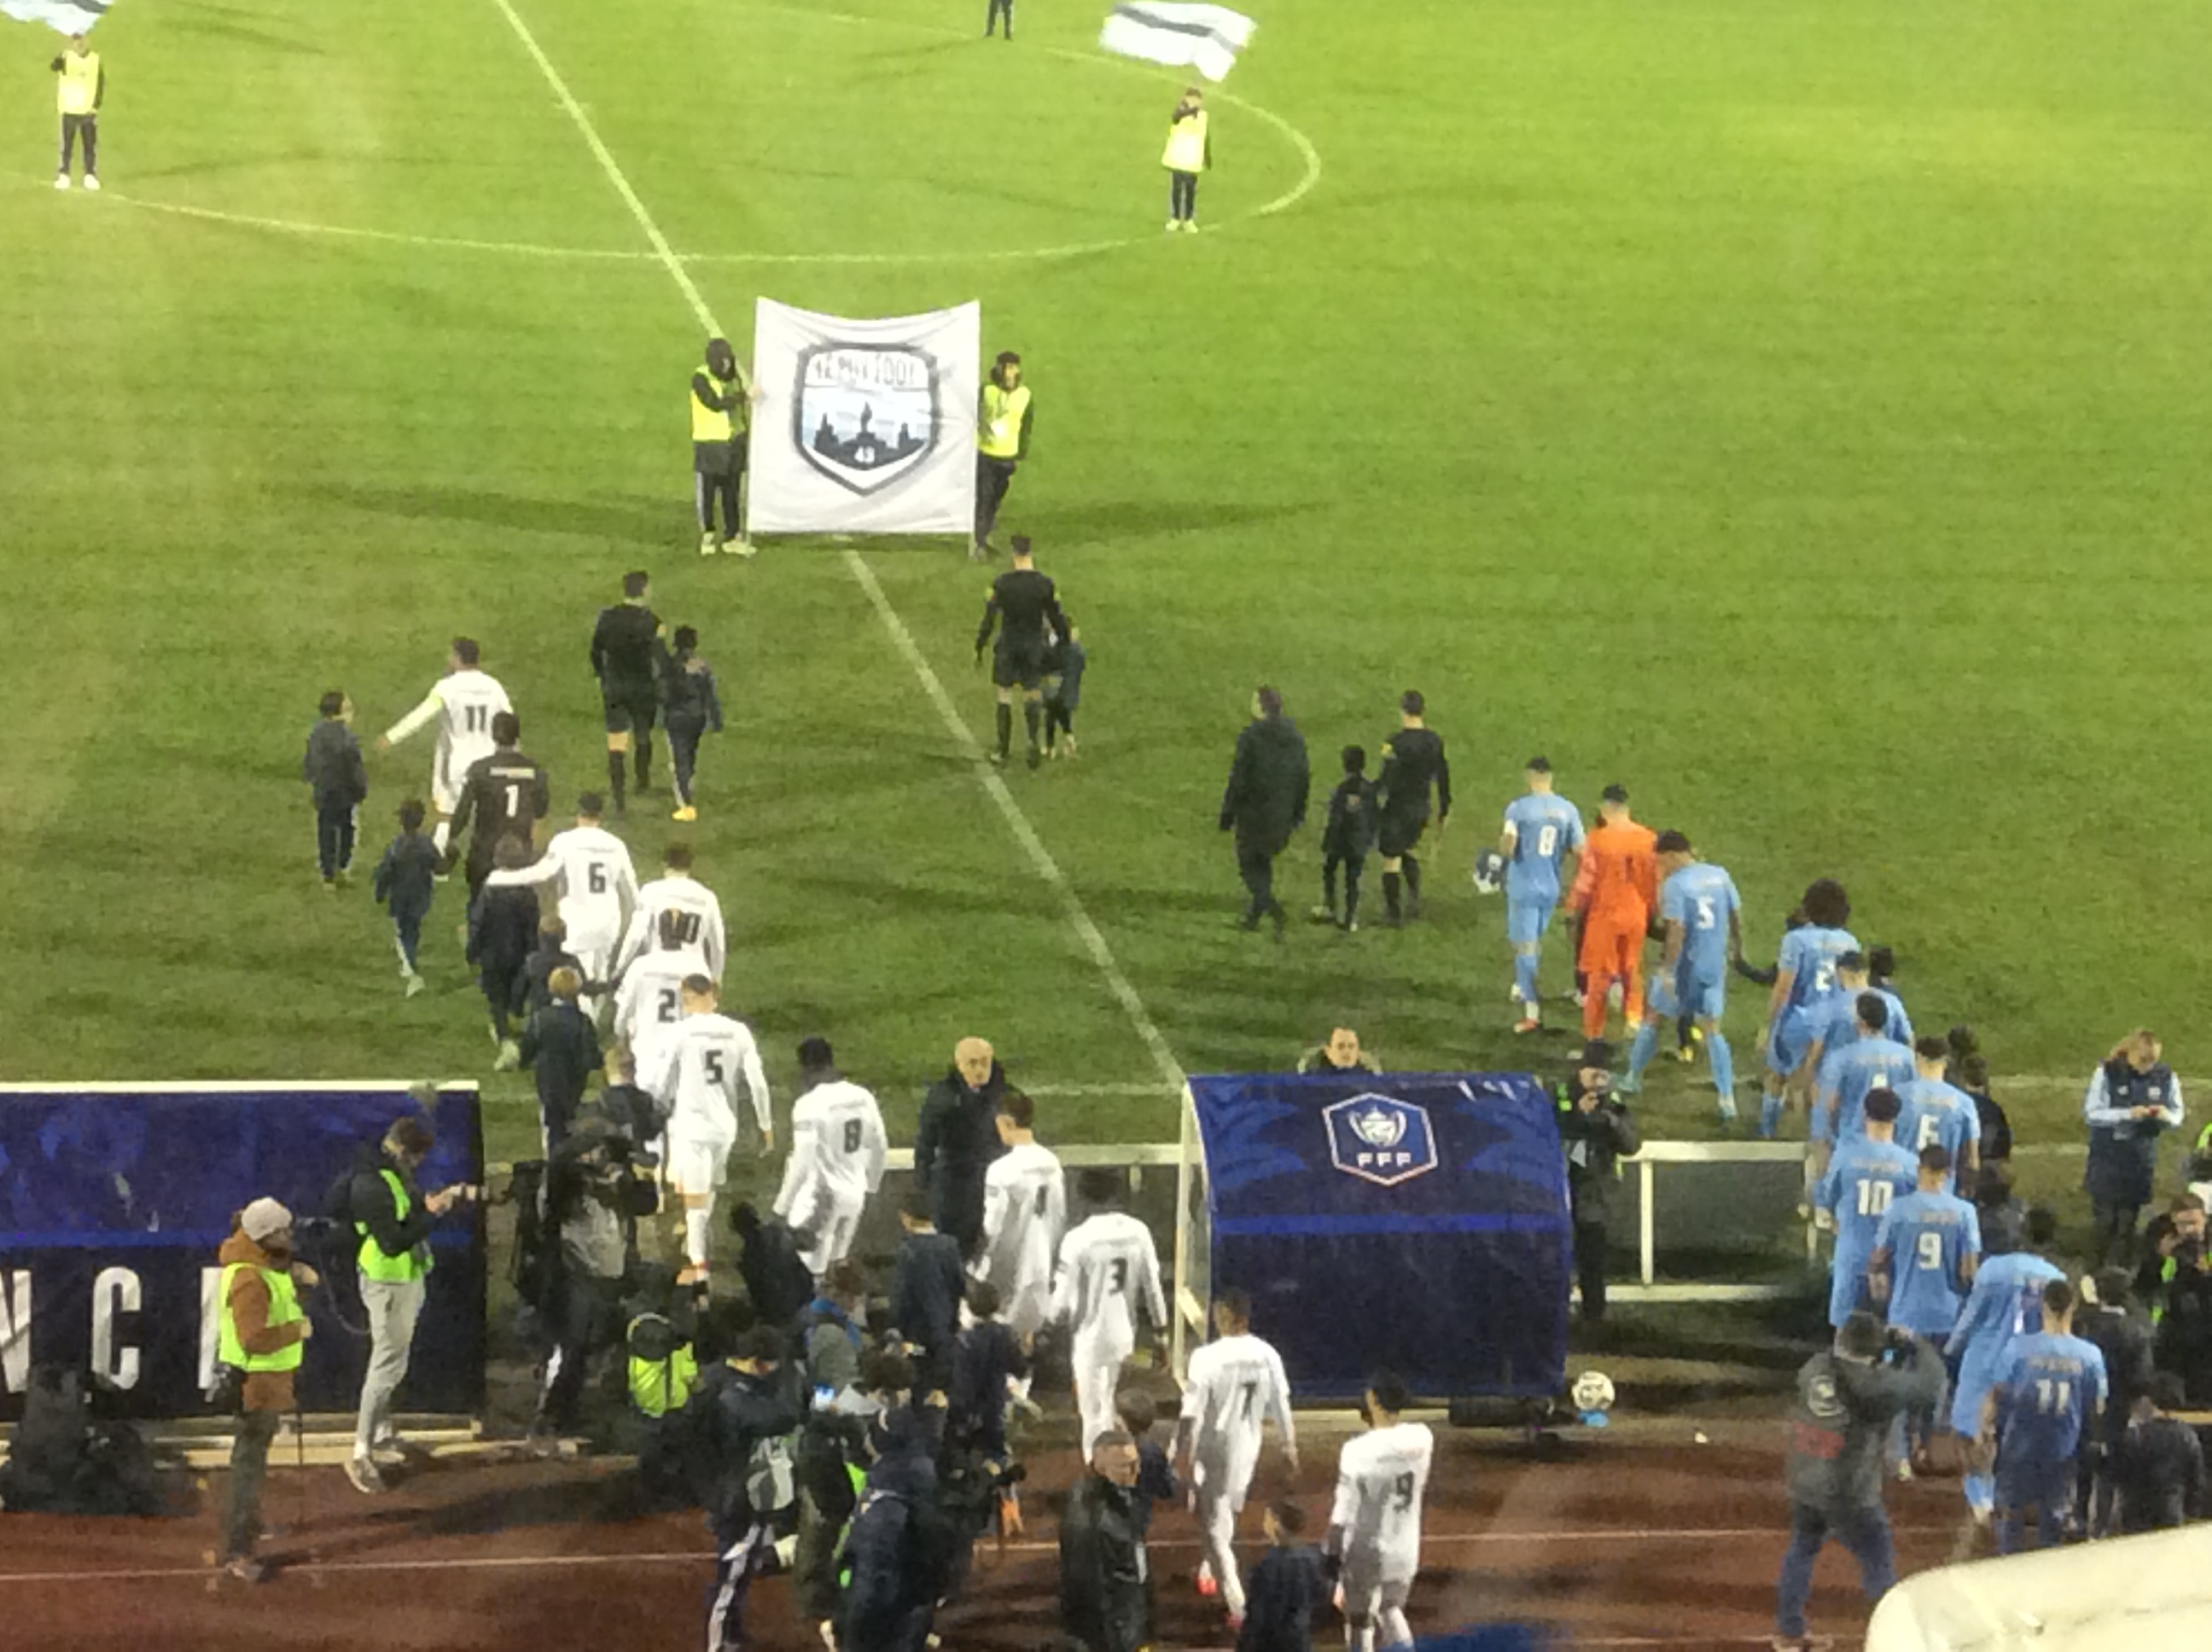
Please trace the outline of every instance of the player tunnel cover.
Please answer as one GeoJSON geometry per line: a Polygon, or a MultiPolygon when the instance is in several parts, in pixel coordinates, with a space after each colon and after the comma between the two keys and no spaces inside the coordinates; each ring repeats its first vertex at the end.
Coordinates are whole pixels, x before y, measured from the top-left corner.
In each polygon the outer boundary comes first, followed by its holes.
{"type": "Polygon", "coordinates": [[[896,480],[926,459],[938,444],[939,375],[935,361],[921,349],[902,345],[836,343],[805,349],[799,357],[793,398],[795,444],[811,465],[834,482],[857,493],[869,494],[896,480]]]}
{"type": "Polygon", "coordinates": [[[1571,1236],[1553,1101],[1531,1077],[1498,1074],[1267,1075],[1194,1077],[1190,1086],[1204,1151],[1212,1291],[1240,1287],[1253,1297],[1256,1330],[1279,1346],[1295,1387],[1319,1397],[1356,1397],[1377,1366],[1388,1366],[1430,1397],[1551,1396],[1564,1385],[1571,1236]]]}

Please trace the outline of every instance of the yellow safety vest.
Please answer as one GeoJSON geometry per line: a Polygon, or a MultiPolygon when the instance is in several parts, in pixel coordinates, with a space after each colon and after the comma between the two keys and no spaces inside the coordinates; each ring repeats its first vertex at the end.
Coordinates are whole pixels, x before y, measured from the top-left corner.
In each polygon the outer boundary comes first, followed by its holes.
{"type": "MultiPolygon", "coordinates": [[[[246,1352],[231,1307],[230,1293],[235,1278],[241,1269],[257,1265],[234,1262],[224,1266],[220,1283],[221,1301],[218,1336],[218,1357],[222,1364],[250,1373],[291,1371],[299,1368],[302,1360],[304,1343],[296,1341],[272,1353],[258,1354],[246,1352]]],[[[268,1323],[273,1327],[298,1322],[302,1317],[295,1285],[288,1272],[257,1267],[270,1293],[268,1323]]]]}
{"type": "Polygon", "coordinates": [[[1030,400],[1030,392],[1025,385],[1018,386],[1009,392],[994,381],[986,382],[981,399],[981,428],[978,439],[979,451],[988,456],[1006,460],[1018,457],[1022,429],[1030,400]]]}
{"type": "Polygon", "coordinates": [[[1202,109],[1172,123],[1164,151],[1162,163],[1165,168],[1180,173],[1198,173],[1206,169],[1208,112],[1202,109]]]}
{"type": "Polygon", "coordinates": [[[82,56],[64,52],[57,89],[58,107],[62,113],[75,115],[93,114],[97,104],[101,70],[98,52],[88,52],[82,56]]]}
{"type": "MultiPolygon", "coordinates": [[[[417,1246],[398,1256],[388,1255],[372,1236],[367,1224],[357,1221],[355,1225],[362,1241],[357,1258],[360,1272],[368,1279],[389,1283],[405,1283],[423,1278],[431,1268],[426,1247],[417,1246]]],[[[388,1169],[380,1173],[392,1193],[398,1219],[404,1224],[412,1206],[404,1185],[397,1173],[388,1169]]]]}
{"type": "Polygon", "coordinates": [[[656,1418],[683,1407],[690,1397],[698,1376],[696,1358],[690,1344],[676,1347],[666,1359],[650,1359],[632,1352],[628,1360],[628,1386],[632,1402],[641,1415],[656,1418]]]}
{"type": "MultiPolygon", "coordinates": [[[[700,399],[695,385],[690,390],[690,399],[693,441],[701,443],[729,442],[742,426],[744,402],[739,400],[735,410],[725,410],[711,408],[700,399]]],[[[702,364],[698,373],[707,378],[710,385],[719,385],[710,368],[702,364]]],[[[738,388],[733,383],[725,393],[732,393],[738,388]]]]}

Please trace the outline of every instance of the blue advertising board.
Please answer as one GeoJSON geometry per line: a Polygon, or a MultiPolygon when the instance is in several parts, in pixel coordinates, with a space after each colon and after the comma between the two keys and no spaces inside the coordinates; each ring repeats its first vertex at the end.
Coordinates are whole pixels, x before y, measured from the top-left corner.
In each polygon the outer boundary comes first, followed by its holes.
{"type": "Polygon", "coordinates": [[[1222,1075],[1189,1080],[1206,1163],[1213,1291],[1238,1287],[1253,1297],[1255,1332],[1277,1345],[1301,1394],[1356,1399],[1375,1370],[1387,1367],[1429,1398],[1556,1395],[1564,1382],[1572,1242],[1564,1164],[1552,1096],[1526,1074],[1222,1075]]]}
{"type": "MultiPolygon", "coordinates": [[[[214,1364],[218,1248],[231,1231],[233,1215],[258,1196],[276,1197],[301,1218],[323,1216],[331,1190],[365,1143],[377,1142],[398,1116],[421,1113],[404,1084],[289,1085],[15,1086],[0,1090],[0,1419],[19,1417],[32,1369],[52,1364],[91,1372],[101,1410],[112,1415],[165,1418],[203,1413],[214,1364]]],[[[400,1404],[406,1410],[469,1414],[482,1405],[485,1336],[485,1252],[479,1206],[437,1227],[427,1299],[400,1404]]],[[[325,1279],[306,1300],[317,1325],[300,1371],[301,1401],[307,1411],[349,1409],[357,1397],[368,1347],[354,1278],[355,1235],[341,1229],[301,1248],[325,1279]]],[[[428,1118],[437,1142],[419,1177],[425,1189],[483,1180],[478,1096],[470,1085],[443,1088],[428,1118]]]]}

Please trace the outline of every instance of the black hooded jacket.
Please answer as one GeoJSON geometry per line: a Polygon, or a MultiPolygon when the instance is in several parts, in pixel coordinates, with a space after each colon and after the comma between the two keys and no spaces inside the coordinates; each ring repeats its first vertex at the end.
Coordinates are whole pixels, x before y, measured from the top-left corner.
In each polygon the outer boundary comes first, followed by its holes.
{"type": "Polygon", "coordinates": [[[954,1066],[928,1090],[921,1110],[914,1158],[915,1176],[931,1192],[935,1227],[958,1241],[964,1253],[972,1251],[981,1235],[986,1173],[991,1163],[1005,1151],[994,1124],[1006,1085],[1003,1069],[995,1060],[981,1089],[971,1090],[954,1066]]]}

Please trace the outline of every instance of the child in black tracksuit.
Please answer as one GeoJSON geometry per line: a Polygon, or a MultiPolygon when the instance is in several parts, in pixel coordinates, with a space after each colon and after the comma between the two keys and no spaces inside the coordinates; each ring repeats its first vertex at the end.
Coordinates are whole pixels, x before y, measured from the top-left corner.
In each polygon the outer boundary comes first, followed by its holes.
{"type": "Polygon", "coordinates": [[[723,716],[713,671],[696,653],[698,640],[696,629],[685,625],[674,630],[672,655],[663,665],[661,684],[663,721],[670,744],[678,806],[673,817],[686,822],[696,819],[692,786],[699,744],[705,732],[722,732],[723,716]]]}
{"type": "Polygon", "coordinates": [[[316,815],[319,869],[325,889],[331,890],[349,872],[355,846],[355,811],[368,793],[366,770],[359,744],[350,728],[351,704],[341,689],[325,693],[319,702],[320,720],[310,732],[303,761],[303,778],[310,787],[316,815]]]}
{"type": "Polygon", "coordinates": [[[946,1422],[946,1437],[976,1451],[983,1459],[1003,1466],[1009,1459],[1006,1427],[1010,1380],[1027,1376],[1030,1366],[1010,1327],[1000,1317],[1000,1297],[996,1286],[979,1280],[968,1286],[967,1306],[973,1321],[958,1333],[946,1422]]]}
{"type": "Polygon", "coordinates": [[[397,811],[400,834],[388,846],[374,875],[373,890],[375,901],[386,905],[393,924],[406,995],[412,998],[425,988],[417,962],[421,930],[431,904],[440,857],[433,838],[422,830],[425,817],[424,805],[418,800],[409,799],[397,811]]]}
{"type": "Polygon", "coordinates": [[[1353,744],[1341,750],[1344,778],[1331,795],[1322,840],[1324,902],[1314,911],[1316,920],[1335,922],[1346,931],[1356,931],[1360,879],[1365,858],[1373,847],[1376,829],[1376,796],[1374,783],[1364,777],[1366,755],[1363,748],[1353,744]],[[1344,874],[1345,902],[1340,917],[1336,908],[1336,878],[1340,867],[1344,874]]]}
{"type": "MultiPolygon", "coordinates": [[[[510,1034],[510,1023],[526,988],[527,966],[539,932],[539,905],[536,888],[527,885],[487,885],[480,892],[470,914],[466,958],[477,966],[501,1070],[510,1070],[519,1060],[519,1047],[510,1034]]],[[[530,863],[530,852],[521,839],[511,836],[501,840],[494,855],[497,870],[516,870],[530,863]]]]}
{"type": "Polygon", "coordinates": [[[1060,753],[1057,738],[1064,732],[1066,754],[1072,757],[1077,754],[1077,741],[1073,731],[1073,717],[1079,704],[1081,684],[1088,654],[1079,641],[1079,630],[1070,622],[1066,637],[1056,647],[1049,661],[1044,698],[1046,717],[1044,746],[1048,756],[1057,757],[1060,753]]]}
{"type": "Polygon", "coordinates": [[[1237,1634],[1237,1652],[1311,1652],[1313,1617],[1328,1594],[1317,1552],[1299,1541],[1306,1520],[1298,1504],[1285,1500],[1269,1506],[1264,1518],[1264,1530],[1270,1546],[1268,1552],[1248,1574],[1246,1613],[1237,1634]]]}

